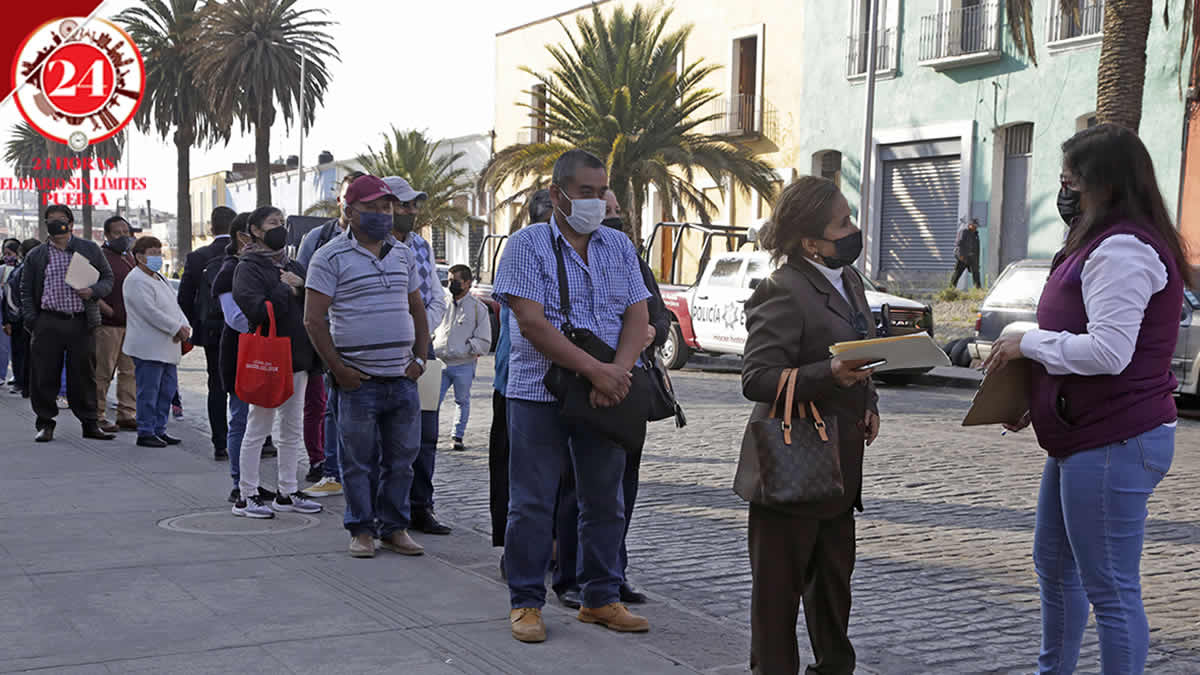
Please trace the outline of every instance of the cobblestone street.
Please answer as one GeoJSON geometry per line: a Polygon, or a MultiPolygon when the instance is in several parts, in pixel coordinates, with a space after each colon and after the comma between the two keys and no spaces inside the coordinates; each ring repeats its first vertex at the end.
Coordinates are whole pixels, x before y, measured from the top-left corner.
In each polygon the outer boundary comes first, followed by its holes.
{"type": "MultiPolygon", "coordinates": [[[[1038,596],[1031,554],[1037,490],[1044,456],[1030,433],[1002,437],[997,429],[963,429],[958,424],[969,405],[970,391],[914,387],[881,389],[882,432],[868,452],[864,493],[865,512],[858,517],[858,563],[854,578],[855,603],[851,629],[862,665],[883,673],[1028,673],[1034,666],[1040,634],[1038,596]]],[[[674,378],[691,424],[679,431],[668,421],[652,425],[642,465],[642,487],[629,541],[632,578],[663,603],[715,617],[740,630],[748,630],[750,577],[745,539],[747,510],[730,488],[748,405],[742,398],[735,364],[720,364],[722,372],[680,371],[674,378]]],[[[1200,508],[1193,496],[1198,493],[1200,423],[1181,420],[1174,466],[1152,499],[1144,559],[1144,592],[1152,630],[1151,673],[1198,673],[1200,668],[1200,508]]],[[[490,533],[487,505],[487,433],[490,422],[491,360],[483,359],[476,382],[466,453],[440,452],[437,477],[438,515],[485,535],[490,533]]],[[[201,414],[202,359],[188,359],[181,377],[192,423],[201,414]]],[[[1097,672],[1099,659],[1094,628],[1088,630],[1079,672],[1097,672]]],[[[441,413],[443,437],[448,438],[454,412],[449,400],[441,413]]]]}

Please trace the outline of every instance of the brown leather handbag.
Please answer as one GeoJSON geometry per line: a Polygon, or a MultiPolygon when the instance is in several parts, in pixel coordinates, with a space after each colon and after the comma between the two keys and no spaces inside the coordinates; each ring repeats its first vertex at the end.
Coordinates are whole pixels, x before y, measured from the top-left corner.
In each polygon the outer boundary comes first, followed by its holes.
{"type": "Polygon", "coordinates": [[[734,492],[748,502],[768,506],[813,502],[843,496],[844,490],[839,451],[836,419],[824,420],[813,402],[807,402],[802,407],[804,417],[799,425],[793,425],[793,418],[796,369],[785,369],[781,374],[776,396],[768,413],[764,414],[765,404],[756,405],[744,433],[734,484],[734,492]],[[784,398],[782,419],[775,416],[784,398]]]}

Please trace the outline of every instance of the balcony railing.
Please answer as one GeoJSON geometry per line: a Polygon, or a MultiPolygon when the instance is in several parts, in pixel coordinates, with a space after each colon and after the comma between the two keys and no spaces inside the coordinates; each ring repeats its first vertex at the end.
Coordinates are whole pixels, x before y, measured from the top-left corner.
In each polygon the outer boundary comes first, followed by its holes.
{"type": "MultiPolygon", "coordinates": [[[[861,33],[848,36],[847,61],[847,77],[865,76],[868,67],[869,33],[861,33]]],[[[876,50],[876,73],[896,70],[895,28],[877,31],[876,50]]]]}
{"type": "Polygon", "coordinates": [[[777,112],[762,96],[739,95],[715,100],[711,104],[709,114],[712,119],[712,133],[716,135],[751,139],[760,138],[774,138],[777,130],[777,112]]]}
{"type": "Polygon", "coordinates": [[[1000,55],[998,4],[994,1],[973,6],[940,12],[922,17],[919,60],[923,64],[939,68],[976,63],[998,59],[1000,55]]]}
{"type": "Polygon", "coordinates": [[[1077,40],[1102,36],[1103,30],[1104,0],[1077,0],[1076,12],[1064,12],[1059,2],[1053,2],[1049,28],[1048,42],[1052,43],[1077,40]]]}

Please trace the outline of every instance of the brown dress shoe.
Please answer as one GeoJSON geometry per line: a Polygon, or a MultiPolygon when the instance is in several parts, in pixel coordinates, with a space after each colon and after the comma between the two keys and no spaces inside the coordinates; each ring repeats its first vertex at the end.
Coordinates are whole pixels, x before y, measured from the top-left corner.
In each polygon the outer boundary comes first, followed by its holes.
{"type": "Polygon", "coordinates": [[[546,640],[546,630],[540,608],[519,608],[510,610],[510,619],[512,635],[516,640],[527,643],[539,643],[546,640]]]}
{"type": "Polygon", "coordinates": [[[103,432],[107,433],[114,434],[119,432],[120,428],[117,424],[112,423],[105,421],[100,423],[100,428],[103,432]]]}
{"type": "Polygon", "coordinates": [[[363,535],[352,536],[349,546],[349,553],[351,557],[358,558],[371,558],[375,557],[375,551],[374,538],[369,534],[361,534],[363,535]]]}
{"type": "Polygon", "coordinates": [[[424,550],[423,546],[415,542],[409,535],[406,530],[399,530],[380,539],[380,547],[386,550],[403,555],[412,556],[419,556],[423,554],[424,550]]]}
{"type": "Polygon", "coordinates": [[[138,426],[135,419],[117,419],[116,426],[122,431],[138,431],[138,426]]]}
{"type": "Polygon", "coordinates": [[[646,618],[633,614],[621,603],[617,602],[598,608],[581,607],[577,618],[580,622],[598,624],[619,632],[647,632],[651,626],[646,618]]]}

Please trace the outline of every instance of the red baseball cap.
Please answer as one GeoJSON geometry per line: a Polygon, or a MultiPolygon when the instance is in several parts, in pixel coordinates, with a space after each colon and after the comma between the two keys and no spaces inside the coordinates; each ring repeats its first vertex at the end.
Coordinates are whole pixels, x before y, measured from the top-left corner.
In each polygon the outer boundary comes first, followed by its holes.
{"type": "Polygon", "coordinates": [[[349,204],[372,201],[385,197],[395,201],[400,201],[389,189],[386,183],[378,177],[371,175],[364,175],[354,180],[345,192],[344,203],[349,204]]]}

